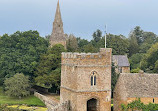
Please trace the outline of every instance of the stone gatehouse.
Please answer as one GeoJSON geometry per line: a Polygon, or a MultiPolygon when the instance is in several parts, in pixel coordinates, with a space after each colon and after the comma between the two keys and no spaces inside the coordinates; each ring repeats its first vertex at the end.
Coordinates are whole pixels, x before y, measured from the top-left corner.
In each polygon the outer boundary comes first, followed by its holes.
{"type": "Polygon", "coordinates": [[[99,53],[62,53],[61,72],[61,88],[60,99],[60,103],[62,103],[66,101],[70,101],[71,109],[73,111],[111,111],[111,55],[112,49],[108,48],[101,48],[99,53]]]}

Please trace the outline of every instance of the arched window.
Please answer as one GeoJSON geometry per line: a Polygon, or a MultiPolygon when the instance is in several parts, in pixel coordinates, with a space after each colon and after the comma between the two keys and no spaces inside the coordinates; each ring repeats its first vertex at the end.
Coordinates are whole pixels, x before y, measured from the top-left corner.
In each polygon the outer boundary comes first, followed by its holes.
{"type": "Polygon", "coordinates": [[[95,86],[96,84],[96,78],[97,80],[96,76],[96,72],[93,72],[91,76],[91,86],[95,86]]]}

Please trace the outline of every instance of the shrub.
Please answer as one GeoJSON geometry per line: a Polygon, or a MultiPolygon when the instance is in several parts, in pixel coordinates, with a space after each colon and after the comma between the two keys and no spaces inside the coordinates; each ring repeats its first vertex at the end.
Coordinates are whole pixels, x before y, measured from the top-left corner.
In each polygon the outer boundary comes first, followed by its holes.
{"type": "Polygon", "coordinates": [[[28,90],[30,86],[29,81],[29,77],[24,75],[24,74],[21,73],[17,73],[17,74],[10,78],[8,78],[4,81],[5,89],[5,93],[9,96],[17,97],[22,98],[20,97],[28,96],[30,93],[28,90]]]}
{"type": "Polygon", "coordinates": [[[121,104],[122,111],[126,111],[130,110],[134,111],[133,110],[148,111],[153,111],[158,110],[158,104],[154,104],[150,103],[146,105],[145,104],[141,102],[140,98],[132,102],[127,105],[123,104],[121,104]]]}

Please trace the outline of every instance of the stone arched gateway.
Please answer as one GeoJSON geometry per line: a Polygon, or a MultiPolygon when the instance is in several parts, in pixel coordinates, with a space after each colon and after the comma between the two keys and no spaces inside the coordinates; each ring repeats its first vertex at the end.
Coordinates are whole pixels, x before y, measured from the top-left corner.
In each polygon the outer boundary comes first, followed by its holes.
{"type": "Polygon", "coordinates": [[[87,102],[87,111],[99,111],[99,101],[97,99],[93,98],[91,100],[90,98],[87,102]]]}

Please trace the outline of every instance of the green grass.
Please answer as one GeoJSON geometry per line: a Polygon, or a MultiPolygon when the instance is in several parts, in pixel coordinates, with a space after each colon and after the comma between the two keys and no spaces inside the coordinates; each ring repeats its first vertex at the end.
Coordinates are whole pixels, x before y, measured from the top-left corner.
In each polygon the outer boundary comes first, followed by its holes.
{"type": "Polygon", "coordinates": [[[6,96],[2,90],[2,87],[0,87],[0,104],[16,105],[20,105],[24,104],[30,106],[45,106],[45,104],[40,100],[36,97],[32,95],[27,97],[25,97],[21,99],[16,98],[12,97],[10,97],[6,96]]]}

